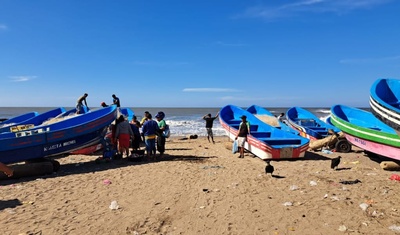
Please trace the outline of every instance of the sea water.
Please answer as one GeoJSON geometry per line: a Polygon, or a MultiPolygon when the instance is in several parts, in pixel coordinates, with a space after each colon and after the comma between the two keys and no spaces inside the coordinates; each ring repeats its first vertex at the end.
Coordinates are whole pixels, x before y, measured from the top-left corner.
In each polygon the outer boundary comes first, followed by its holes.
{"type": "MultiPolygon", "coordinates": [[[[145,111],[149,111],[154,117],[159,111],[163,111],[166,114],[165,119],[168,125],[170,126],[171,136],[184,136],[191,135],[206,136],[207,134],[205,127],[205,121],[201,118],[205,115],[209,113],[214,117],[220,110],[220,108],[140,108],[132,107],[131,109],[135,114],[140,122],[145,111]]],[[[53,107],[0,107],[0,118],[9,118],[29,112],[35,111],[41,113],[42,113],[55,108],[53,107]]],[[[324,121],[330,116],[330,108],[326,107],[319,107],[315,108],[304,108],[310,111],[322,120],[324,121]]],[[[218,118],[214,121],[213,130],[214,136],[225,136],[225,132],[219,122],[218,118]]],[[[277,117],[281,113],[286,113],[288,108],[266,108],[277,117]]],[[[72,109],[72,107],[66,108],[66,110],[72,109]]]]}

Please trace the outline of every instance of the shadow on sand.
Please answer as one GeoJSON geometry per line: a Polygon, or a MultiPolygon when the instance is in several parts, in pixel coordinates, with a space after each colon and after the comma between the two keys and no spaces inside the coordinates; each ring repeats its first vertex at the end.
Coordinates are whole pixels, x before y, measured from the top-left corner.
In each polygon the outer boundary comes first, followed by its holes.
{"type": "Polygon", "coordinates": [[[12,199],[8,200],[0,200],[0,211],[5,209],[8,208],[16,208],[18,206],[22,205],[22,202],[18,199],[12,199]]]}
{"type": "MultiPolygon", "coordinates": [[[[165,154],[162,158],[157,160],[148,160],[143,157],[135,161],[131,161],[126,158],[116,160],[106,161],[93,161],[78,163],[69,163],[60,165],[60,167],[58,171],[51,174],[46,174],[38,176],[28,176],[17,178],[13,177],[0,180],[0,185],[10,185],[16,183],[28,182],[34,180],[38,178],[44,178],[42,179],[60,177],[68,175],[91,173],[96,172],[125,167],[136,166],[134,165],[153,164],[158,162],[169,161],[186,161],[200,163],[205,162],[211,158],[216,158],[217,156],[202,157],[190,155],[180,155],[176,156],[165,154]]],[[[90,155],[93,156],[101,156],[101,154],[90,155]]],[[[68,157],[67,155],[62,157],[68,157]]],[[[57,159],[56,157],[51,159],[57,159]]],[[[72,155],[69,157],[73,157],[72,155]]]]}

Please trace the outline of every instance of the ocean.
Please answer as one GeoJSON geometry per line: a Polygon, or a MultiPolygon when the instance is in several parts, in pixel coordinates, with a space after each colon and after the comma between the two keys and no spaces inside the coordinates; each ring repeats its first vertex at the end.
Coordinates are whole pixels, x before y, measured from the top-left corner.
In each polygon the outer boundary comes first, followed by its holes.
{"type": "MultiPolygon", "coordinates": [[[[206,136],[205,121],[201,118],[205,115],[209,113],[214,117],[221,108],[136,108],[132,107],[131,109],[140,121],[143,116],[145,111],[149,111],[154,116],[159,111],[163,111],[166,115],[165,119],[171,130],[171,136],[184,136],[191,135],[206,136]]],[[[41,113],[56,108],[54,107],[0,107],[0,118],[9,118],[29,112],[35,111],[41,113]]],[[[315,108],[306,108],[322,120],[325,121],[330,114],[330,107],[319,107],[315,108]]],[[[213,130],[214,136],[225,136],[225,132],[221,126],[217,118],[214,122],[213,130]]],[[[286,113],[288,108],[266,108],[276,116],[282,113],[286,113]]],[[[66,107],[66,111],[71,109],[74,107],[66,107]]]]}

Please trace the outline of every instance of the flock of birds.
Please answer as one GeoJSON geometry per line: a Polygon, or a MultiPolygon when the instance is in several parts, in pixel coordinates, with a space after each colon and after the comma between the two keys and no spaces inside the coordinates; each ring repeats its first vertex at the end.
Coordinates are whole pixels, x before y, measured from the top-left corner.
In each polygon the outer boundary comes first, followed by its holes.
{"type": "MultiPolygon", "coordinates": [[[[340,163],[341,156],[338,156],[338,157],[331,159],[331,169],[337,170],[340,163]]],[[[265,173],[267,174],[271,174],[272,177],[274,175],[272,175],[274,171],[274,166],[271,165],[270,160],[267,160],[266,163],[267,164],[265,168],[265,173]]]]}

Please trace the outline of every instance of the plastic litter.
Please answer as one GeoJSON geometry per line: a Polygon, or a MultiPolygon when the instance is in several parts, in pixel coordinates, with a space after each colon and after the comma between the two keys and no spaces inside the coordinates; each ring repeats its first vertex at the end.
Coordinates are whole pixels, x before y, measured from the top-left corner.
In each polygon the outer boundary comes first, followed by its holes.
{"type": "Polygon", "coordinates": [[[238,141],[236,140],[234,140],[232,146],[232,152],[234,155],[237,151],[238,153],[238,141]]]}
{"type": "Polygon", "coordinates": [[[295,190],[299,189],[297,185],[291,185],[290,188],[291,191],[295,191],[295,190]]]}
{"type": "Polygon", "coordinates": [[[310,181],[309,185],[310,183],[310,186],[316,186],[317,184],[317,182],[315,181],[310,181]]]}
{"type": "Polygon", "coordinates": [[[400,181],[400,175],[396,174],[392,174],[390,177],[391,181],[392,180],[400,181]]]}
{"type": "Polygon", "coordinates": [[[362,210],[365,211],[366,211],[369,206],[367,203],[363,203],[359,205],[362,210]]]}
{"type": "Polygon", "coordinates": [[[328,154],[332,154],[333,152],[329,150],[325,149],[324,148],[321,152],[328,154]]]}
{"type": "Polygon", "coordinates": [[[339,183],[344,184],[354,184],[361,183],[361,181],[357,179],[356,180],[350,181],[339,181],[339,183]]]}
{"type": "Polygon", "coordinates": [[[115,201],[112,201],[109,207],[111,210],[115,210],[119,209],[119,205],[118,205],[117,201],[113,200],[115,201]]]}
{"type": "Polygon", "coordinates": [[[341,227],[340,225],[338,230],[342,232],[344,232],[348,229],[347,228],[345,225],[341,225],[341,227]]]}
{"type": "Polygon", "coordinates": [[[392,225],[388,227],[390,228],[389,229],[395,232],[400,232],[400,226],[392,225]]]}
{"type": "Polygon", "coordinates": [[[282,204],[285,206],[292,206],[294,204],[291,202],[286,202],[282,204]]]}

